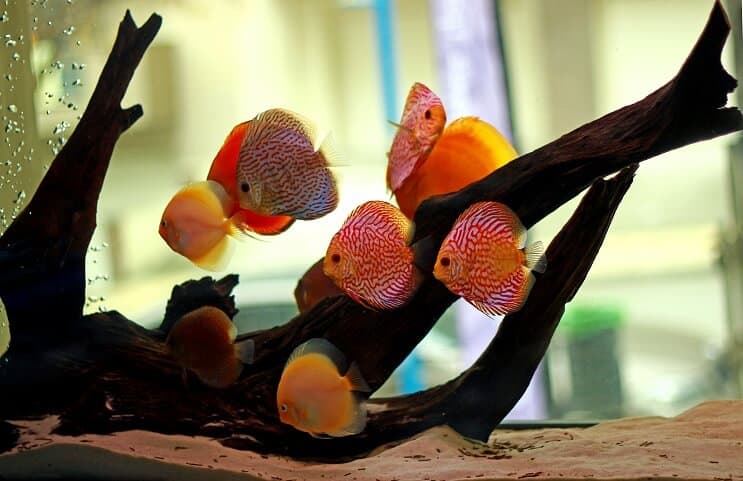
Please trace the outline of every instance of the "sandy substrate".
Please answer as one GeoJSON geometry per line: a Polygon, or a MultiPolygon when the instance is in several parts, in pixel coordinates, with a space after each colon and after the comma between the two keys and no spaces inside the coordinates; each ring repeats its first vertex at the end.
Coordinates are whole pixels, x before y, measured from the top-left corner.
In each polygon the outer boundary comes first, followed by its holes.
{"type": "Polygon", "coordinates": [[[736,481],[743,480],[743,401],[715,401],[705,403],[674,418],[637,418],[606,422],[588,429],[551,429],[520,431],[496,431],[487,445],[467,441],[446,427],[432,429],[409,441],[378,451],[369,457],[342,464],[305,463],[282,457],[268,456],[226,448],[207,438],[162,435],[143,431],[130,431],[107,436],[87,435],[72,438],[49,434],[55,423],[54,417],[36,422],[14,423],[23,427],[18,446],[0,457],[0,479],[43,478],[173,480],[346,480],[351,481],[404,480],[595,479],[631,479],[736,481]]]}

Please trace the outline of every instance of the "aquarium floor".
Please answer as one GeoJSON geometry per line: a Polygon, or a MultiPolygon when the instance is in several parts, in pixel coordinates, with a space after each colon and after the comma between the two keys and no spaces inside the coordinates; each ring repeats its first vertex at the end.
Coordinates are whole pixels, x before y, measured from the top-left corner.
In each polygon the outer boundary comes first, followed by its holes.
{"type": "Polygon", "coordinates": [[[588,428],[517,430],[496,430],[487,444],[470,442],[446,427],[432,429],[408,441],[381,449],[365,458],[341,464],[308,463],[277,456],[268,456],[226,448],[211,439],[182,436],[169,436],[141,431],[124,432],[109,436],[95,435],[68,437],[49,434],[56,419],[15,423],[23,427],[17,447],[0,456],[0,479],[56,478],[84,479],[267,480],[273,481],[302,480],[485,480],[547,479],[638,480],[643,479],[732,481],[743,480],[743,401],[714,401],[704,403],[674,418],[648,417],[610,421],[588,428]]]}

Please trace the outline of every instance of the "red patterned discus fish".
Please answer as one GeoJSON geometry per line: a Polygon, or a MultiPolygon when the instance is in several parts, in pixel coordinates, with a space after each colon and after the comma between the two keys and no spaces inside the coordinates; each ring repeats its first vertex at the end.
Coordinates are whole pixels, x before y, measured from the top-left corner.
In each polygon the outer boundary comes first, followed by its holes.
{"type": "Polygon", "coordinates": [[[450,291],[461,296],[487,315],[501,315],[518,311],[526,300],[535,280],[532,271],[544,272],[546,264],[541,241],[525,247],[526,229],[513,211],[503,204],[495,202],[481,202],[472,205],[459,216],[452,229],[442,243],[434,268],[434,276],[448,287],[450,291]]]}
{"type": "Polygon", "coordinates": [[[298,114],[284,109],[270,109],[258,115],[247,124],[244,139],[240,147],[236,171],[236,189],[240,206],[264,216],[288,216],[302,220],[309,220],[321,217],[334,210],[339,202],[335,177],[328,167],[334,155],[329,136],[320,137],[311,122],[298,114]]]}
{"type": "Polygon", "coordinates": [[[411,233],[411,222],[396,208],[385,201],[369,201],[354,209],[340,229],[331,240],[324,259],[323,268],[324,273],[353,299],[362,304],[375,309],[394,309],[406,304],[420,285],[423,277],[413,264],[413,253],[408,244],[411,233]]]}
{"type": "Polygon", "coordinates": [[[446,114],[440,98],[427,87],[421,83],[416,82],[409,91],[401,119],[398,129],[394,138],[388,155],[387,186],[393,193],[399,189],[406,180],[425,160],[444,129],[446,122],[446,114]]]}

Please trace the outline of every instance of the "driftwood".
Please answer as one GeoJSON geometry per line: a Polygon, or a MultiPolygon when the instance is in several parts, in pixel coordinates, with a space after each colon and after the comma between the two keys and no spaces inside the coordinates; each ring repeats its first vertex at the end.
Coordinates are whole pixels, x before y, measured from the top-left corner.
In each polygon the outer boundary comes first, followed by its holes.
{"type": "Polygon", "coordinates": [[[166,352],[162,342],[170,326],[182,314],[200,305],[216,305],[232,316],[236,311],[230,292],[238,280],[233,274],[215,282],[210,277],[176,286],[159,329],[146,330],[115,311],[81,316],[85,287],[84,258],[95,225],[96,203],[112,150],[118,136],[142,114],[140,107],[123,110],[118,106],[139,60],[159,28],[160,18],[155,15],[138,30],[127,13],[94,94],[80,124],[54,162],[32,201],[0,240],[0,294],[8,309],[14,336],[7,362],[0,369],[0,386],[14,395],[0,397],[0,419],[27,418],[51,413],[60,415],[59,434],[103,433],[136,428],[162,432],[213,436],[232,447],[334,460],[363,454],[386,442],[398,440],[444,422],[465,435],[483,439],[501,421],[522,394],[547,347],[565,306],[580,286],[602,242],[613,215],[629,185],[638,162],[680,146],[743,129],[743,119],[737,109],[724,107],[737,82],[721,68],[719,57],[730,28],[722,6],[716,2],[705,30],[677,76],[647,98],[596,120],[511,163],[457,193],[429,199],[416,211],[415,261],[428,273],[438,247],[457,215],[477,200],[498,200],[511,206],[528,227],[591,185],[578,209],[548,248],[549,268],[538,280],[523,310],[506,317],[489,347],[474,366],[449,383],[412,395],[371,401],[369,425],[361,435],[335,440],[317,440],[278,421],[274,394],[284,362],[295,346],[312,337],[326,337],[357,362],[373,390],[379,387],[457,298],[429,275],[409,305],[395,311],[371,312],[344,296],[325,299],[309,311],[276,328],[240,335],[256,342],[256,359],[236,385],[222,391],[180,382],[180,369],[166,352]],[[54,216],[34,216],[43,206],[58,209],[54,216]],[[601,177],[621,172],[609,181],[601,177]]]}

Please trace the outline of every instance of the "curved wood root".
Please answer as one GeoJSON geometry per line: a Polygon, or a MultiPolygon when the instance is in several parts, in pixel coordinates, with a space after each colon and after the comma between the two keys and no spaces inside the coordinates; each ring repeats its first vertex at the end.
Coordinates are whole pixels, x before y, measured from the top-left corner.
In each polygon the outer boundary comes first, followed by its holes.
{"type": "Polygon", "coordinates": [[[311,337],[325,337],[356,361],[372,389],[378,389],[457,297],[429,275],[409,305],[393,311],[371,312],[344,296],[325,299],[309,311],[276,328],[241,335],[239,339],[252,338],[256,344],[256,360],[236,385],[224,390],[207,389],[196,382],[182,383],[179,368],[166,352],[162,341],[173,322],[190,309],[210,303],[233,315],[236,311],[230,292],[237,277],[191,281],[175,288],[162,324],[158,330],[146,330],[115,311],[81,317],[85,251],[94,227],[97,199],[115,140],[138,117],[140,110],[122,111],[118,106],[131,74],[161,22],[155,15],[138,31],[127,14],[87,112],[26,210],[0,241],[0,263],[12,269],[0,279],[0,297],[12,299],[7,308],[15,328],[9,359],[0,369],[0,386],[14,395],[0,398],[0,418],[13,419],[53,413],[60,415],[59,433],[109,432],[138,428],[162,432],[212,436],[233,447],[335,460],[360,455],[384,443],[406,437],[436,424],[447,423],[463,434],[484,439],[521,396],[546,348],[565,306],[583,281],[602,242],[613,215],[629,185],[638,162],[680,146],[743,129],[743,120],[737,108],[724,108],[728,94],[737,82],[723,70],[718,58],[730,28],[721,5],[716,3],[704,32],[677,77],[645,99],[596,120],[531,153],[526,154],[462,191],[424,201],[416,214],[416,263],[428,273],[439,246],[454,220],[468,205],[480,200],[498,200],[512,207],[528,227],[592,184],[581,205],[547,250],[549,268],[538,280],[523,310],[507,317],[485,353],[474,366],[449,383],[410,396],[370,401],[371,413],[367,429],[359,435],[337,440],[318,440],[278,422],[275,404],[276,387],[285,361],[295,347],[311,337]],[[59,205],[59,218],[47,225],[30,213],[38,206],[59,205]],[[41,285],[44,303],[27,293],[41,285]],[[109,85],[119,86],[105,95],[98,91],[109,85]],[[611,180],[602,177],[625,169],[611,180]]]}

